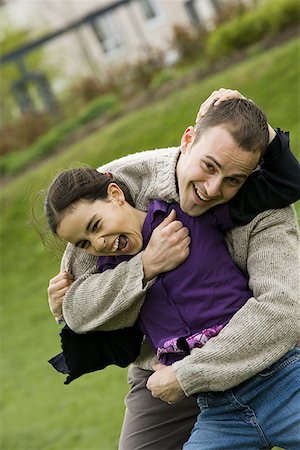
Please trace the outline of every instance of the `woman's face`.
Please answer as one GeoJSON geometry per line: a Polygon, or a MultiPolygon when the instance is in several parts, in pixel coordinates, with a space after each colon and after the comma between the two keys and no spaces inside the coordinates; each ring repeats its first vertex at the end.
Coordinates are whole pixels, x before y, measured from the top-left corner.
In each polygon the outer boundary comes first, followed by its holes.
{"type": "Polygon", "coordinates": [[[142,236],[142,229],[146,214],[130,206],[125,200],[122,190],[116,184],[111,183],[108,188],[108,198],[105,200],[80,200],[65,213],[57,229],[58,236],[64,240],[84,249],[90,253],[97,256],[136,255],[142,248],[143,241],[142,236]]]}

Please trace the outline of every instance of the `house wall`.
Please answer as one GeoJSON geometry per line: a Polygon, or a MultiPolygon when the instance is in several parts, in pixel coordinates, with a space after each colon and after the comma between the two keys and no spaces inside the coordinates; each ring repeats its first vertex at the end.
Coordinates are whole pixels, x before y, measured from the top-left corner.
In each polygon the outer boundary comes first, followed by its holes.
{"type": "MultiPolygon", "coordinates": [[[[170,47],[174,25],[178,24],[188,27],[192,27],[197,15],[199,24],[207,28],[212,28],[216,11],[215,4],[216,0],[146,0],[133,0],[96,19],[97,36],[91,24],[84,24],[76,29],[63,34],[49,42],[43,47],[47,59],[58,73],[62,72],[61,84],[64,85],[64,80],[90,74],[101,77],[115,65],[133,61],[144,57],[150,48],[157,48],[167,52],[170,47]],[[146,2],[154,12],[154,17],[146,18],[145,13],[146,2]],[[189,15],[186,5],[189,1],[193,4],[195,14],[189,15]]],[[[30,27],[33,37],[62,28],[96,10],[115,3],[115,0],[45,0],[41,1],[29,0],[4,0],[4,8],[14,24],[30,27]]],[[[232,2],[236,0],[222,0],[222,5],[226,2],[232,2]]]]}

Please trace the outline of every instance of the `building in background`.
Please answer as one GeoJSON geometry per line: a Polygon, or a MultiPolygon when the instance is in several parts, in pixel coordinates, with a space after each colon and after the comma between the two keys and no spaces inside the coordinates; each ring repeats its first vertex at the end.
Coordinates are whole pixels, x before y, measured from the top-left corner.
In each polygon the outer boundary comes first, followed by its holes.
{"type": "Polygon", "coordinates": [[[69,77],[81,75],[92,72],[95,76],[103,73],[113,65],[136,60],[142,58],[149,49],[158,49],[164,51],[166,55],[166,60],[171,62],[177,57],[170,49],[174,26],[213,28],[217,13],[225,4],[236,3],[236,0],[63,0],[2,0],[2,8],[13,25],[26,27],[31,29],[33,39],[49,33],[62,31],[44,43],[46,53],[48,58],[69,77]]]}
{"type": "Polygon", "coordinates": [[[6,29],[9,24],[14,28],[29,28],[31,40],[20,47],[11,50],[9,54],[1,55],[0,64],[13,63],[19,68],[20,78],[12,82],[12,92],[22,112],[36,110],[31,93],[32,88],[37,92],[46,110],[55,108],[55,98],[54,93],[62,90],[73,80],[88,76],[104,80],[112,74],[114,68],[141,61],[154,51],[158,50],[163,53],[165,64],[172,64],[177,58],[176,50],[172,47],[172,39],[174,35],[174,27],[178,25],[189,30],[211,30],[223,9],[240,4],[251,3],[251,0],[40,0],[0,0],[0,11],[6,22],[6,29]],[[50,86],[47,78],[40,68],[33,72],[27,63],[28,53],[42,48],[44,57],[56,75],[54,79],[54,86],[50,86]]]}

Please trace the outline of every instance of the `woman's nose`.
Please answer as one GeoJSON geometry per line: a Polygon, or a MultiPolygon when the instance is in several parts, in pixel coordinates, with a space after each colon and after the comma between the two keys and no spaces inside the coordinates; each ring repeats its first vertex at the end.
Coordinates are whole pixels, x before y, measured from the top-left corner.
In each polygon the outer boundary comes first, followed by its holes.
{"type": "Polygon", "coordinates": [[[105,248],[105,238],[101,237],[94,236],[91,240],[92,245],[97,252],[100,252],[104,250],[105,248]]]}

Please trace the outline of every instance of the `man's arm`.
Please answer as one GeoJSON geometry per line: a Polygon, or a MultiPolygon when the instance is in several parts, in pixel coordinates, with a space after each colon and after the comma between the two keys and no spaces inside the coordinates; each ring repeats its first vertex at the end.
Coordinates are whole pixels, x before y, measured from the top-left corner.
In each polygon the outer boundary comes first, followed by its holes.
{"type": "Polygon", "coordinates": [[[231,231],[233,257],[240,267],[249,272],[249,285],[254,295],[233,317],[229,323],[218,335],[207,342],[203,348],[192,350],[192,354],[170,366],[159,370],[149,379],[148,388],[158,397],[163,396],[165,401],[181,400],[182,391],[187,395],[203,391],[221,391],[234,387],[272,364],[294,346],[299,339],[300,327],[299,276],[300,269],[299,256],[299,232],[296,217],[292,207],[263,213],[246,226],[237,228],[231,231]]]}

